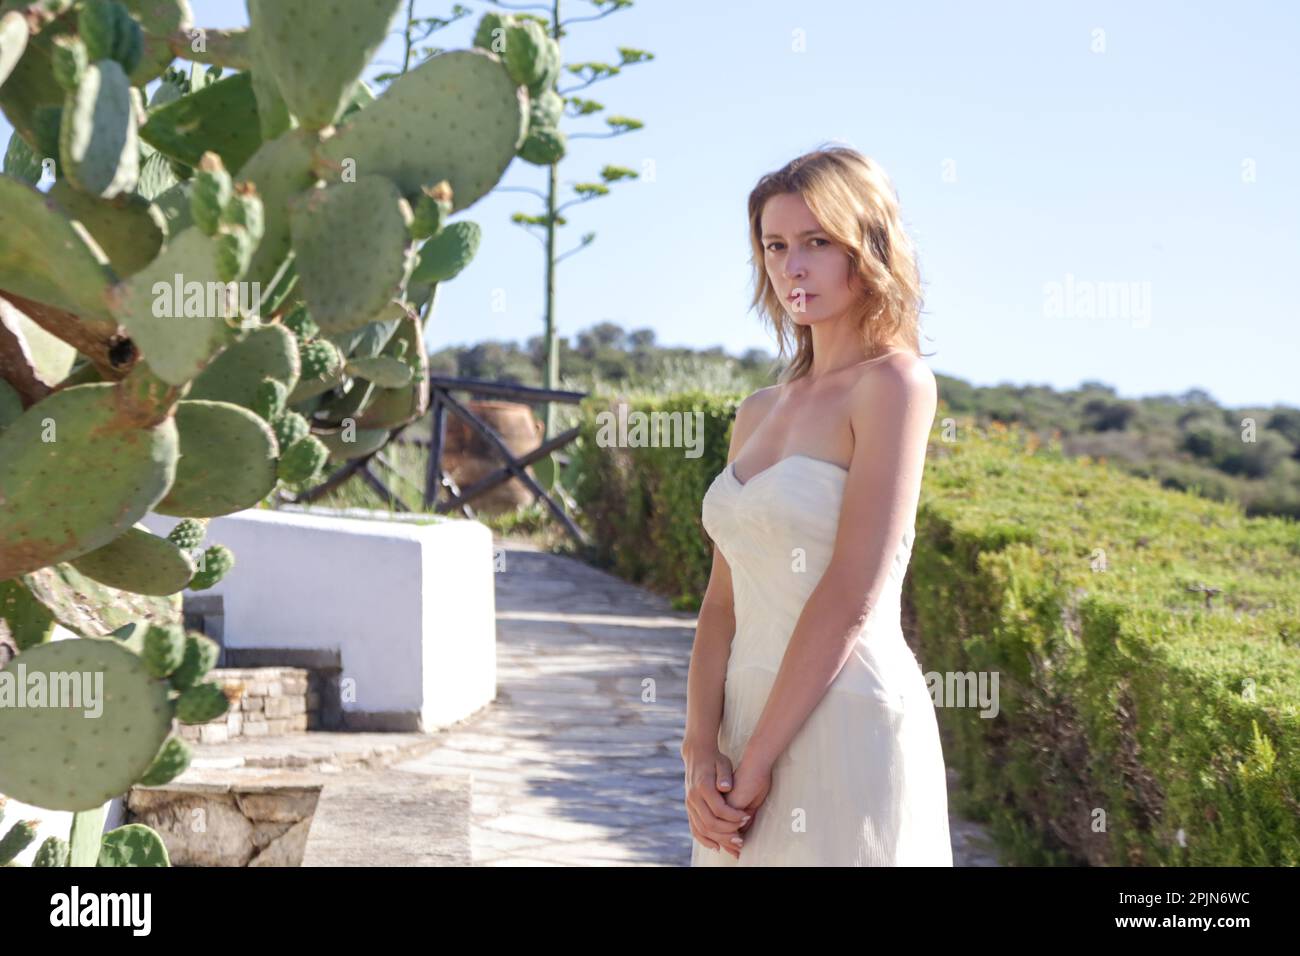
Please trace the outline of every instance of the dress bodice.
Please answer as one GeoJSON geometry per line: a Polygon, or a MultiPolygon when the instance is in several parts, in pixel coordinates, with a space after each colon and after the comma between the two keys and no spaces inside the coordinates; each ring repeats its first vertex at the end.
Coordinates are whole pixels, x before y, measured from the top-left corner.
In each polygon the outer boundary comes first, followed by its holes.
{"type": "MultiPolygon", "coordinates": [[[[731,463],[714,478],[702,502],[702,524],[730,566],[736,622],[732,659],[777,670],[790,637],[807,600],[828,568],[837,533],[842,499],[848,472],[839,464],[805,455],[793,455],[782,459],[741,484],[731,463]]],[[[901,591],[915,536],[915,520],[901,538],[888,571],[888,581],[859,638],[860,657],[887,658],[903,653],[916,665],[901,633],[901,591]]],[[[853,686],[852,667],[846,667],[836,684],[853,686]]]]}

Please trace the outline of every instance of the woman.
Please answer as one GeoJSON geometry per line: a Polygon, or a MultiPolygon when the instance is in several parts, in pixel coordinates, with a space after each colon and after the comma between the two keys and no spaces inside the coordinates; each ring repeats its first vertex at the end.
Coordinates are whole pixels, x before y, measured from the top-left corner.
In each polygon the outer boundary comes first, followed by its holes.
{"type": "Polygon", "coordinates": [[[748,199],[756,280],[754,303],[774,325],[782,358],[792,333],[795,354],[777,384],[747,397],[737,409],[726,466],[703,497],[702,523],[715,545],[712,571],[701,607],[688,681],[688,715],[682,754],[686,767],[686,804],[693,837],[692,865],[952,866],[945,770],[934,709],[924,677],[902,634],[900,592],[911,551],[927,441],[938,401],[934,376],[918,356],[919,277],[891,183],[877,164],[848,147],[814,150],[761,179],[748,199]]]}

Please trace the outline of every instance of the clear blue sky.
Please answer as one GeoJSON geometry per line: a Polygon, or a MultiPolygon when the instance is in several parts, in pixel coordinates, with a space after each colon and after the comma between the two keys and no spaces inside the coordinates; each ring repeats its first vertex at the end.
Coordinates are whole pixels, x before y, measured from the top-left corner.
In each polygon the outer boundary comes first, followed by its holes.
{"type": "MultiPolygon", "coordinates": [[[[639,0],[632,9],[570,29],[564,61],[616,60],[620,44],[650,50],[657,58],[581,92],[647,124],[642,131],[611,139],[575,140],[559,172],[565,184],[592,179],[605,162],[654,171],[654,179],[616,185],[610,196],[570,209],[562,252],[593,230],[596,242],[559,265],[559,330],[568,336],[601,321],[654,329],[661,344],[776,349],[749,303],[745,198],[759,176],[825,141],[841,140],[878,159],[892,176],[920,257],[926,297],[921,343],[932,369],[980,384],[1011,382],[1068,388],[1096,378],[1131,396],[1204,388],[1223,404],[1300,403],[1300,322],[1292,277],[1300,267],[1300,124],[1293,98],[1300,85],[1300,5],[1258,2],[907,2],[639,0]],[[1127,318],[1048,314],[1045,287],[1081,283],[1130,283],[1149,292],[1150,311],[1127,318]]],[[[484,226],[484,243],[472,266],[444,288],[426,340],[432,348],[491,339],[523,340],[543,329],[541,243],[508,219],[515,210],[541,211],[531,195],[502,192],[459,214],[484,226]]],[[[247,22],[241,1],[194,0],[199,25],[230,26],[247,22]]],[[[502,184],[542,188],[545,171],[515,159],[502,184]]],[[[465,47],[478,14],[431,38],[443,47],[465,47]]],[[[566,132],[601,131],[601,119],[566,120],[566,132]]],[[[594,13],[588,2],[565,0],[565,19],[594,13]]],[[[451,5],[417,0],[417,15],[445,15],[451,5]]],[[[379,57],[394,62],[401,42],[396,36],[379,57]]]]}

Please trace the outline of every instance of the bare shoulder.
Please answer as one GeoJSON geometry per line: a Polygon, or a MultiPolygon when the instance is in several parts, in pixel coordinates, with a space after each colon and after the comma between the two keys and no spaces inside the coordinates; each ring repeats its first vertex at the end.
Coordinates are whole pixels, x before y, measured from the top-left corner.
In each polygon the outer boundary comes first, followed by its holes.
{"type": "Polygon", "coordinates": [[[767,411],[779,396],[781,385],[771,385],[759,389],[745,398],[737,408],[736,415],[738,425],[743,423],[747,425],[755,424],[765,416],[767,411]]]}
{"type": "Polygon", "coordinates": [[[887,410],[900,412],[909,411],[931,418],[937,405],[937,381],[932,371],[920,357],[905,351],[862,369],[853,386],[853,406],[855,410],[877,414],[887,410]]]}
{"type": "Polygon", "coordinates": [[[743,399],[736,410],[733,431],[733,448],[737,448],[744,443],[756,427],[765,417],[781,391],[779,384],[761,388],[743,399]]]}
{"type": "Polygon", "coordinates": [[[890,356],[886,359],[862,370],[855,384],[855,389],[881,391],[906,396],[910,401],[922,398],[928,393],[937,394],[937,383],[933,373],[921,357],[911,353],[904,352],[890,356]]]}

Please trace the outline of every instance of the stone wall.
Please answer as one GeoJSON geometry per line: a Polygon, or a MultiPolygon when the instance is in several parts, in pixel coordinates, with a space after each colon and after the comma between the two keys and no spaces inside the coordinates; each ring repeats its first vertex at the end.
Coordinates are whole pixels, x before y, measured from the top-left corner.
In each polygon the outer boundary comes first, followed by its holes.
{"type": "Polygon", "coordinates": [[[205,724],[178,725],[178,733],[184,739],[205,744],[222,742],[239,737],[274,736],[305,732],[320,725],[320,693],[307,669],[288,667],[255,667],[251,668],[220,668],[210,671],[206,679],[220,685],[231,704],[226,714],[205,724]]]}

